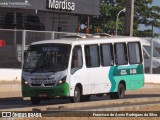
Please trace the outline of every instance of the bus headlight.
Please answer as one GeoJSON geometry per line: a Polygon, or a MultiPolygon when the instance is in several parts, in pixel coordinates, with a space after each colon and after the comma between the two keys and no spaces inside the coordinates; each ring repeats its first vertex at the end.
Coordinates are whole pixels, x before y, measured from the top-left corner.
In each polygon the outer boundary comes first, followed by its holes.
{"type": "Polygon", "coordinates": [[[25,85],[29,85],[28,81],[25,81],[25,85]]]}
{"type": "Polygon", "coordinates": [[[22,85],[29,86],[29,82],[23,78],[22,79],[22,85]]]}
{"type": "Polygon", "coordinates": [[[66,82],[66,76],[64,77],[60,80],[58,81],[58,85],[62,84],[66,82]]]}

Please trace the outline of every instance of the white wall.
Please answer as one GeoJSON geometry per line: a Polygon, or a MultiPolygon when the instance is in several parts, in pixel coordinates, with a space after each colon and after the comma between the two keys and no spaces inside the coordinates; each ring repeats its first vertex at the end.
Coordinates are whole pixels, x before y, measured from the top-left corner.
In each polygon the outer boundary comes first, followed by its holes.
{"type": "MultiPolygon", "coordinates": [[[[0,81],[20,81],[21,79],[21,69],[0,69],[0,81]]],[[[145,83],[160,83],[160,74],[155,74],[151,75],[149,74],[145,74],[145,83]]]]}
{"type": "Polygon", "coordinates": [[[20,81],[21,79],[21,69],[2,69],[1,67],[0,72],[0,81],[20,81]]]}
{"type": "Polygon", "coordinates": [[[160,83],[160,74],[155,74],[149,75],[151,74],[145,74],[145,83],[160,83]]]}

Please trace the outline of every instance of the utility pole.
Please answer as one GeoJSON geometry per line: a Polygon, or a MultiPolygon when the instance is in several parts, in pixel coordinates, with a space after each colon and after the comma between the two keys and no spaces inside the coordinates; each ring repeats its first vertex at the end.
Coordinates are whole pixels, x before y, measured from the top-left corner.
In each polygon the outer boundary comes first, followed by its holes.
{"type": "Polygon", "coordinates": [[[133,36],[133,25],[134,11],[134,0],[126,0],[126,9],[125,20],[124,31],[124,35],[127,36],[133,36]]]}

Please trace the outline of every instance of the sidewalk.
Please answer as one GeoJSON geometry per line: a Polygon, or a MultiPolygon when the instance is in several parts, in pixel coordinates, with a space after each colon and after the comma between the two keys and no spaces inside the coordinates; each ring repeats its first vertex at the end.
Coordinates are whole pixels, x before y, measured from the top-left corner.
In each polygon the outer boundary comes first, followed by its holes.
{"type": "Polygon", "coordinates": [[[0,89],[1,87],[0,92],[0,98],[15,97],[21,97],[22,96],[21,93],[21,82],[17,81],[13,82],[13,81],[8,82],[10,81],[7,81],[3,82],[5,81],[0,81],[0,89]]]}

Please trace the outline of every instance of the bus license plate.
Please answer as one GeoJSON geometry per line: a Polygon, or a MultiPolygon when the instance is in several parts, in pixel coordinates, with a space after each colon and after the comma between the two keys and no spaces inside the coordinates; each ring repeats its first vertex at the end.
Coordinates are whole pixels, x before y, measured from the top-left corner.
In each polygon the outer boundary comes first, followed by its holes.
{"type": "Polygon", "coordinates": [[[41,97],[48,97],[48,94],[44,93],[42,93],[37,96],[41,97]]]}

